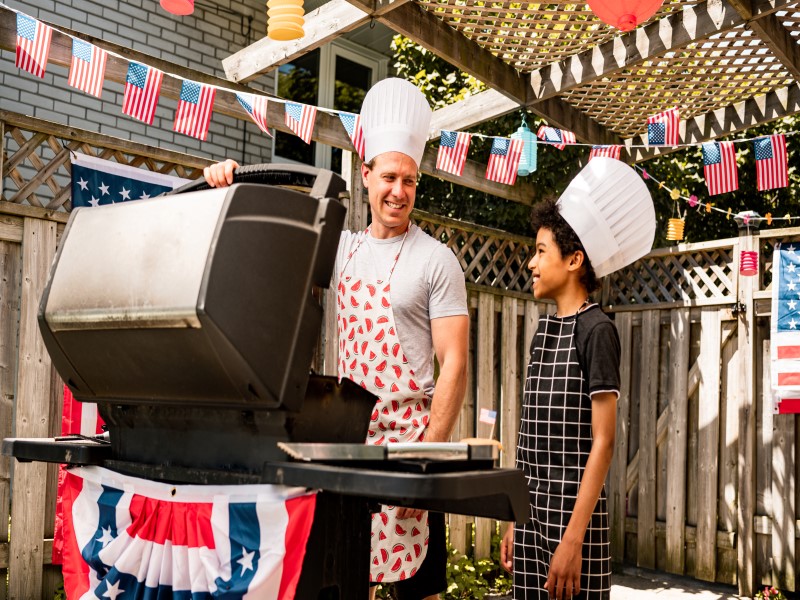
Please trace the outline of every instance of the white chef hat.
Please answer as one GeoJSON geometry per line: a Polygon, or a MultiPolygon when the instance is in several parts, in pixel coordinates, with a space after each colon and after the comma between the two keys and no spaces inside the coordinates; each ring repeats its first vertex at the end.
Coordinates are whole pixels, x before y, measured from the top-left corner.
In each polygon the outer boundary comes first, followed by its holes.
{"type": "Polygon", "coordinates": [[[649,252],[653,244],[656,222],[652,198],[644,181],[633,169],[621,161],[605,157],[595,157],[587,164],[570,183],[558,201],[561,215],[576,233],[584,248],[598,278],[625,267],[649,252]]]}
{"type": "Polygon", "coordinates": [[[365,162],[371,161],[376,155],[393,151],[400,152],[412,158],[419,167],[424,153],[432,112],[427,100],[419,89],[410,82],[397,78],[389,78],[379,82],[370,89],[362,104],[361,121],[365,143],[365,162]]]}

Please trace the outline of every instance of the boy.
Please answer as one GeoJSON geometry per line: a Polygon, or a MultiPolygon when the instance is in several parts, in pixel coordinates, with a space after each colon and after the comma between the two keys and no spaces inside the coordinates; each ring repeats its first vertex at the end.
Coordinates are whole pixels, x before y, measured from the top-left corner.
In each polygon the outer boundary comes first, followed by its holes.
{"type": "Polygon", "coordinates": [[[556,314],[542,316],[532,343],[523,401],[516,463],[528,480],[531,503],[531,523],[508,528],[501,545],[501,563],[514,573],[514,600],[537,598],[609,598],[610,559],[607,516],[603,484],[612,458],[616,423],[616,400],[619,394],[620,343],[613,323],[588,296],[597,288],[597,279],[643,256],[651,247],[655,229],[655,212],[646,186],[631,168],[614,159],[594,158],[557,201],[547,200],[534,207],[531,223],[536,234],[536,248],[528,266],[532,271],[534,297],[555,301],[556,314]]]}

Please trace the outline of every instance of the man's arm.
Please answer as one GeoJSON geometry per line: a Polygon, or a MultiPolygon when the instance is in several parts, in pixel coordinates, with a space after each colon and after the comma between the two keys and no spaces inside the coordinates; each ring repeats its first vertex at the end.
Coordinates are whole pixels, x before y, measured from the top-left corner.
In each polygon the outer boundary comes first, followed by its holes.
{"type": "Polygon", "coordinates": [[[469,328],[469,318],[466,314],[432,319],[431,326],[433,345],[440,369],[432,400],[430,421],[425,433],[425,441],[434,442],[448,442],[463,403],[466,386],[469,328]]]}

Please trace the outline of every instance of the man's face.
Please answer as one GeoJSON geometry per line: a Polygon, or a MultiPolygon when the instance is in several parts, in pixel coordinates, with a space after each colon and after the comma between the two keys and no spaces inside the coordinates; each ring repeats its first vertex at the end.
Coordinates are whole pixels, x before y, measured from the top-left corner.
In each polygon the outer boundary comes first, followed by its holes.
{"type": "Polygon", "coordinates": [[[415,162],[408,155],[398,152],[387,152],[374,157],[372,169],[362,165],[363,184],[367,187],[372,215],[372,232],[375,237],[390,237],[404,232],[410,220],[410,214],[414,206],[418,168],[415,162]]]}

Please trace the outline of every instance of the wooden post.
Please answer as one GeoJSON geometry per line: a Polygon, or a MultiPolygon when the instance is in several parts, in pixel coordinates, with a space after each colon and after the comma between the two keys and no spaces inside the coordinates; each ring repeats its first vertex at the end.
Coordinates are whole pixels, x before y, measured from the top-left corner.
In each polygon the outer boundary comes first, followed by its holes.
{"type": "MultiPolygon", "coordinates": [[[[37,309],[56,247],[56,223],[40,219],[24,218],[22,257],[22,281],[15,424],[14,436],[19,437],[48,437],[49,431],[51,372],[51,360],[45,348],[37,326],[37,309]]],[[[47,465],[41,462],[21,463],[17,462],[14,469],[9,560],[9,597],[13,599],[39,598],[42,592],[43,538],[45,519],[45,497],[47,465]]]]}
{"type": "MultiPolygon", "coordinates": [[[[491,426],[478,420],[481,408],[493,410],[495,403],[494,392],[495,388],[494,361],[495,320],[494,295],[487,292],[480,292],[478,302],[478,319],[477,334],[478,338],[477,353],[477,395],[475,403],[476,433],[479,437],[488,437],[491,426]]],[[[490,553],[490,547],[493,522],[489,519],[477,518],[475,528],[475,559],[487,558],[490,553]]]]}
{"type": "Polygon", "coordinates": [[[516,456],[516,448],[519,426],[521,400],[518,384],[518,361],[517,300],[509,296],[502,296],[502,342],[501,365],[501,395],[500,410],[498,416],[501,428],[498,436],[504,450],[501,462],[502,467],[514,468],[516,456]]]}
{"type": "Polygon", "coordinates": [[[690,325],[688,309],[676,309],[671,311],[670,338],[670,374],[668,384],[669,418],[667,444],[667,484],[666,488],[667,500],[666,525],[666,570],[672,573],[685,574],[685,541],[686,483],[688,425],[688,389],[690,325]]]}
{"type": "Polygon", "coordinates": [[[656,455],[658,397],[660,310],[645,310],[642,315],[642,338],[645,342],[641,350],[642,355],[639,388],[640,392],[639,405],[639,472],[637,534],[637,566],[654,569],[656,565],[655,542],[656,501],[656,455]]]}

